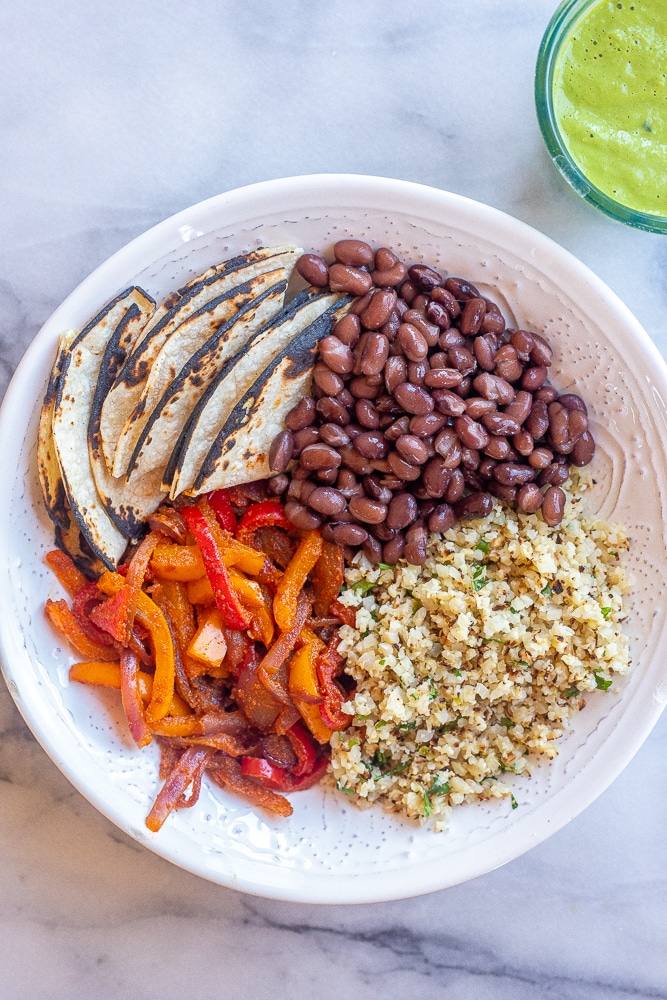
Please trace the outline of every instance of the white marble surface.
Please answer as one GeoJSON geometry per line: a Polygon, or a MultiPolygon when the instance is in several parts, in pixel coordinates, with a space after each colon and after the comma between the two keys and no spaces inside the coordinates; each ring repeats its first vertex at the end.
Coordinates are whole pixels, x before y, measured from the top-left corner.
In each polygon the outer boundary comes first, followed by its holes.
{"type": "MultiPolygon", "coordinates": [[[[192,1],[99,2],[26,0],[5,9],[0,40],[0,385],[2,393],[25,348],[51,311],[98,263],[154,222],[202,198],[254,180],[321,171],[372,173],[424,182],[487,202],[539,228],[580,257],[622,297],[667,356],[667,240],[616,225],[577,199],[560,181],[543,148],[533,109],[532,73],[540,39],[556,0],[415,0],[403,5],[372,0],[192,1]]],[[[214,886],[169,865],[122,835],[72,788],[30,735],[3,684],[0,694],[0,995],[9,999],[202,997],[387,998],[606,1000],[667,997],[667,719],[663,718],[630,766],[600,799],[564,830],[513,864],[462,886],[419,899],[354,907],[313,907],[252,898],[214,886]]]]}

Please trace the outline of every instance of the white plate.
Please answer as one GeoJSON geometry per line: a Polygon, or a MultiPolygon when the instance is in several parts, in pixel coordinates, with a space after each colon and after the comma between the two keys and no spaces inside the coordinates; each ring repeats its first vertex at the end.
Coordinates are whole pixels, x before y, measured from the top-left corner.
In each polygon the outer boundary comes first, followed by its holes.
{"type": "Polygon", "coordinates": [[[465,881],[514,859],[569,822],[608,786],[637,751],[659,717],[666,700],[664,584],[667,561],[664,508],[667,471],[663,441],[667,435],[667,381],[665,365],[643,329],[612,292],[569,253],[525,225],[486,206],[440,191],[399,181],[352,176],[320,175],[263,183],[224,194],[179,213],[130,243],[88,277],[48,320],[25,355],[7,392],[0,419],[0,460],[5,478],[0,500],[0,648],[6,681],[21,713],[43,747],[79,791],[118,826],[159,855],[211,881],[260,895],[305,902],[367,902],[414,896],[465,881]],[[498,302],[513,322],[546,333],[556,350],[552,379],[558,389],[576,388],[588,401],[599,448],[593,465],[598,483],[588,508],[626,524],[633,543],[628,563],[638,580],[628,622],[634,665],[628,678],[591,697],[560,744],[559,759],[514,784],[517,810],[504,801],[456,808],[447,832],[437,834],[374,809],[359,812],[346,796],[319,788],[292,796],[295,813],[290,819],[270,818],[207,784],[196,807],[173,814],[158,835],[149,834],[143,822],[156,791],[156,752],[134,748],[125,734],[116,694],[67,683],[67,669],[73,658],[44,621],[44,600],[62,595],[42,559],[52,545],[52,529],[42,510],[35,460],[37,417],[58,335],[66,327],[81,327],[98,308],[126,285],[137,282],[158,300],[206,267],[239,251],[290,241],[321,252],[346,235],[390,246],[409,262],[425,261],[448,273],[466,276],[498,302]]]}

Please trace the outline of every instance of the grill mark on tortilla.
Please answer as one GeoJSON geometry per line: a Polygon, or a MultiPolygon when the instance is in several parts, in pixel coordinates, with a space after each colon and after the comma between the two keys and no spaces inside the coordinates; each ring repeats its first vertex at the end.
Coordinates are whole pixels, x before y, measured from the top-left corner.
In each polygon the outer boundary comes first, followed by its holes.
{"type": "MultiPolygon", "coordinates": [[[[249,349],[249,344],[255,335],[254,318],[259,314],[258,323],[264,325],[265,318],[262,314],[262,305],[268,305],[268,312],[274,311],[270,302],[281,303],[287,286],[287,277],[258,295],[252,295],[232,317],[220,326],[190,358],[162,395],[142,429],[134,449],[129,468],[146,471],[150,468],[163,467],[169,462],[174,447],[173,439],[179,440],[182,429],[189,417],[193,407],[179,417],[178,411],[181,400],[186,407],[193,396],[193,390],[208,386],[225,360],[230,343],[234,344],[233,330],[239,325],[239,346],[233,357],[249,349]],[[159,439],[155,439],[155,428],[161,419],[168,421],[171,414],[177,428],[159,439]],[[247,322],[247,337],[243,326],[247,322]],[[166,448],[170,449],[167,455],[163,453],[166,448]],[[159,442],[151,449],[153,441],[159,442]],[[184,422],[178,423],[181,416],[184,422]]],[[[192,406],[199,401],[195,395],[192,406]]],[[[130,472],[129,481],[133,478],[130,472]]]]}
{"type": "Polygon", "coordinates": [[[136,336],[155,307],[155,302],[140,289],[133,286],[114,298],[89,322],[74,340],[65,355],[53,409],[52,432],[64,487],[72,516],[93,553],[109,568],[114,568],[126,548],[126,540],[106,512],[95,483],[88,447],[88,430],[94,393],[102,361],[109,341],[128,311],[133,311],[123,328],[123,336],[129,340],[136,336]]]}
{"type": "Polygon", "coordinates": [[[231,267],[224,263],[206,271],[206,277],[199,276],[183,288],[173,307],[165,312],[157,310],[157,320],[150,323],[126,360],[103,406],[101,428],[103,450],[109,467],[115,476],[121,476],[128,472],[128,465],[139,431],[135,432],[132,418],[135,408],[139,406],[150,378],[151,369],[163,346],[196,311],[217,295],[217,282],[227,282],[224,288],[233,289],[243,283],[243,276],[247,282],[279,266],[293,265],[300,251],[296,246],[289,245],[270,249],[265,248],[234,258],[231,267]]]}
{"type": "MultiPolygon", "coordinates": [[[[277,315],[258,331],[243,351],[236,354],[227,361],[197,402],[181,432],[167,464],[163,476],[163,488],[174,488],[173,496],[177,495],[192,484],[193,474],[188,476],[188,481],[182,484],[178,481],[188,455],[188,450],[195,445],[194,436],[203,413],[220,388],[222,383],[230,374],[242,358],[258,343],[271,336],[277,328],[293,320],[297,313],[313,301],[331,294],[309,289],[305,289],[296,295],[277,315]]],[[[208,449],[202,449],[204,457],[208,449]]],[[[266,365],[259,370],[264,371],[266,365]]]]}
{"type": "MultiPolygon", "coordinates": [[[[282,392],[280,420],[287,404],[294,405],[294,398],[290,391],[290,381],[302,391],[309,380],[315,352],[320,339],[329,333],[336,319],[348,310],[351,299],[348,295],[319,317],[297,336],[293,342],[276,356],[259,377],[235,405],[229,417],[211,445],[191,491],[193,495],[219,487],[221,480],[215,483],[210,482],[215,473],[219,476],[230,468],[232,451],[243,441],[242,434],[248,434],[248,426],[255,417],[276,418],[278,407],[270,414],[266,405],[261,412],[260,405],[262,395],[266,394],[275,378],[277,391],[282,392]],[[290,379],[285,378],[287,371],[291,372],[290,379]]],[[[280,426],[271,426],[269,432],[253,441],[254,451],[244,443],[242,457],[248,466],[255,460],[257,468],[252,469],[251,480],[269,474],[267,464],[270,445],[280,426]]],[[[234,485],[230,482],[224,485],[234,485]]]]}

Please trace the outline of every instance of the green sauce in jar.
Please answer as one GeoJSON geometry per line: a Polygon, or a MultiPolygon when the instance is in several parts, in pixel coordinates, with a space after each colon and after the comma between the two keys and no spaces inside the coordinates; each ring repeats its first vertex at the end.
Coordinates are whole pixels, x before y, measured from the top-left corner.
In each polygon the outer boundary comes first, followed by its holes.
{"type": "Polygon", "coordinates": [[[563,41],[554,67],[553,80],[553,113],[565,147],[580,170],[600,191],[629,208],[641,212],[667,217],[667,0],[599,0],[583,12],[563,41]]]}

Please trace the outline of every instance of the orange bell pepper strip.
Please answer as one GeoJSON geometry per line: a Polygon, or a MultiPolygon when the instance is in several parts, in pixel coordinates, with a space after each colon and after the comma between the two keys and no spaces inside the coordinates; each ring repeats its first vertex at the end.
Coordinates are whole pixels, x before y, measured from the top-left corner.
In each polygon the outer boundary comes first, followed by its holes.
{"type": "Polygon", "coordinates": [[[298,599],[308,576],[322,554],[322,539],[318,531],[314,530],[305,534],[277,586],[273,604],[273,610],[276,623],[282,632],[288,632],[293,628],[296,618],[298,599]]]}
{"type": "Polygon", "coordinates": [[[230,568],[229,573],[231,583],[241,602],[252,616],[255,628],[250,628],[250,637],[261,640],[268,649],[272,641],[275,630],[271,603],[258,583],[244,576],[233,568],[230,568]]]}
{"type": "Polygon", "coordinates": [[[322,745],[328,744],[334,731],[328,727],[323,720],[320,711],[320,706],[316,705],[294,698],[294,703],[312,736],[322,745]]]}
{"type": "Polygon", "coordinates": [[[294,652],[289,663],[288,688],[291,697],[312,704],[318,704],[322,702],[323,698],[317,673],[316,663],[319,653],[324,649],[324,645],[317,635],[304,627],[301,634],[303,645],[294,652]]]}
{"type": "Polygon", "coordinates": [[[197,580],[205,576],[205,567],[200,551],[196,545],[181,545],[174,543],[162,543],[157,546],[150,560],[150,569],[157,579],[185,582],[197,580]]]}
{"type": "MultiPolygon", "coordinates": [[[[61,634],[66,637],[76,651],[89,660],[118,661],[120,656],[119,650],[115,647],[102,645],[89,638],[75,619],[65,599],[54,601],[47,599],[45,606],[45,611],[50,621],[61,634]]],[[[123,578],[118,578],[124,583],[123,578]]]]}
{"type": "Polygon", "coordinates": [[[211,605],[215,604],[215,596],[211,584],[207,577],[202,577],[201,579],[190,581],[186,584],[187,590],[187,598],[191,605],[211,605]]]}
{"type": "Polygon", "coordinates": [[[73,597],[79,590],[89,582],[86,576],[77,567],[70,556],[58,549],[47,552],[45,559],[46,562],[68,594],[73,597]]]}
{"type": "Polygon", "coordinates": [[[311,578],[314,590],[314,608],[316,615],[323,617],[331,612],[331,606],[337,599],[344,581],[344,558],[342,548],[334,543],[323,540],[322,552],[314,567],[311,578]]]}
{"type": "MultiPolygon", "coordinates": [[[[169,625],[162,611],[144,591],[137,591],[136,618],[148,631],[155,658],[155,670],[152,696],[146,711],[146,718],[149,723],[157,722],[167,714],[174,694],[175,672],[175,661],[173,643],[169,625]]],[[[111,597],[125,585],[125,579],[117,573],[104,572],[98,582],[99,590],[111,597]]]]}

